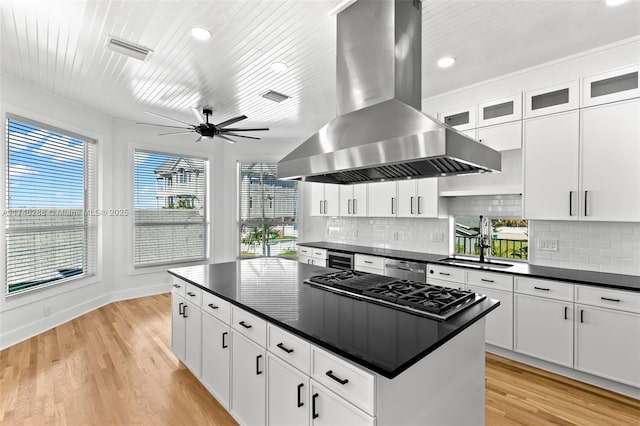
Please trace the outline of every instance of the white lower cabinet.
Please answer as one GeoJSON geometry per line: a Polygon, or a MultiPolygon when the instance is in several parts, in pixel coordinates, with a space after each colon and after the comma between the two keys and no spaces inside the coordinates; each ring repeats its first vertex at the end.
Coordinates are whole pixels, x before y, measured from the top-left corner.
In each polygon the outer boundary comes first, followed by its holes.
{"type": "Polygon", "coordinates": [[[173,291],[172,296],[172,351],[192,372],[196,377],[200,377],[201,355],[201,315],[199,307],[187,301],[173,291]]]}
{"type": "Polygon", "coordinates": [[[171,348],[172,352],[181,360],[185,360],[185,349],[186,337],[185,320],[182,314],[183,307],[186,305],[186,301],[174,291],[172,294],[172,325],[171,348]]]}
{"type": "Polygon", "coordinates": [[[363,412],[329,390],[319,384],[311,379],[311,411],[312,425],[317,426],[371,426],[375,425],[375,419],[363,412]]]}
{"type": "Polygon", "coordinates": [[[486,319],[485,339],[487,343],[500,347],[511,350],[513,349],[513,293],[509,291],[505,291],[472,285],[468,285],[467,290],[486,295],[489,299],[495,299],[500,301],[500,306],[488,315],[486,319]]]}
{"type": "Polygon", "coordinates": [[[202,317],[202,375],[201,380],[204,385],[225,408],[229,410],[230,394],[230,359],[231,345],[230,326],[218,320],[211,315],[203,312],[202,317]]]}
{"type": "Polygon", "coordinates": [[[266,350],[232,329],[232,345],[233,349],[232,360],[232,387],[231,414],[242,424],[248,426],[265,425],[266,415],[266,350]]]}
{"type": "Polygon", "coordinates": [[[626,312],[584,305],[576,304],[575,339],[575,369],[634,386],[640,387],[640,314],[626,312]]]}
{"type": "Polygon", "coordinates": [[[573,303],[520,294],[515,294],[515,332],[514,351],[569,367],[573,367],[573,303]]]}
{"type": "Polygon", "coordinates": [[[302,426],[310,424],[309,381],[309,377],[276,357],[270,353],[267,353],[267,369],[268,373],[267,390],[267,404],[268,420],[267,424],[273,426],[302,426]]]}

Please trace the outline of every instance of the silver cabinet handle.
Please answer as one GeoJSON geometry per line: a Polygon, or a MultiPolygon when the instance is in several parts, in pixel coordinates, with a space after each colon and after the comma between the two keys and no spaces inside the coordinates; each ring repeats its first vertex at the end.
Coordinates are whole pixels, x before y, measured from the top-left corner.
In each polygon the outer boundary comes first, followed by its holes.
{"type": "Polygon", "coordinates": [[[327,214],[327,200],[324,200],[324,214],[327,214]]]}
{"type": "Polygon", "coordinates": [[[414,198],[416,197],[411,196],[410,199],[410,214],[414,215],[414,198]]]}
{"type": "Polygon", "coordinates": [[[323,202],[324,201],[320,200],[319,210],[319,214],[322,214],[323,213],[322,209],[323,211],[323,202]]]}
{"type": "Polygon", "coordinates": [[[417,213],[418,215],[422,214],[422,207],[421,209],[422,201],[423,197],[422,196],[418,196],[417,199],[417,213]]]}
{"type": "Polygon", "coordinates": [[[354,215],[357,214],[357,199],[354,198],[353,201],[353,213],[354,215]]]}
{"type": "Polygon", "coordinates": [[[569,191],[569,214],[570,216],[574,216],[573,209],[573,195],[574,191],[569,191]]]}
{"type": "Polygon", "coordinates": [[[391,213],[392,215],[395,214],[394,207],[395,197],[392,197],[391,200],[391,213]]]}
{"type": "Polygon", "coordinates": [[[350,198],[348,201],[348,214],[352,214],[352,210],[351,205],[352,205],[352,201],[350,198]]]}

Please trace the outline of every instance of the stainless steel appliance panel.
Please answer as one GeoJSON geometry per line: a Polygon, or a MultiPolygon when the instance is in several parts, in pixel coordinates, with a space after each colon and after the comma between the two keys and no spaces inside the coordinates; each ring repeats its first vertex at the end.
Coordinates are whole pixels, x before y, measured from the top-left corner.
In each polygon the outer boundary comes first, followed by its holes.
{"type": "Polygon", "coordinates": [[[388,276],[398,278],[404,280],[409,280],[424,283],[426,283],[426,264],[424,263],[390,259],[386,259],[385,264],[385,275],[388,276]]]}

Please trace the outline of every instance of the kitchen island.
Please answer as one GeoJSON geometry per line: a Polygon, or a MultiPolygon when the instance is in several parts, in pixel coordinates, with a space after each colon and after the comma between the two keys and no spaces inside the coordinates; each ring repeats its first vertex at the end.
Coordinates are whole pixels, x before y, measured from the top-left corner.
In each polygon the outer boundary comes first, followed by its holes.
{"type": "MultiPolygon", "coordinates": [[[[285,259],[260,258],[225,263],[178,268],[168,271],[174,278],[174,318],[188,310],[192,319],[199,308],[204,321],[223,301],[230,305],[228,324],[217,341],[227,350],[231,365],[229,397],[218,398],[242,424],[276,424],[287,419],[306,419],[303,424],[347,424],[359,419],[361,424],[393,425],[402,424],[482,424],[484,417],[484,317],[500,303],[487,298],[445,321],[440,321],[312,286],[304,282],[311,276],[324,274],[333,270],[285,259]],[[252,360],[251,377],[245,378],[236,364],[243,355],[240,351],[247,343],[258,352],[252,360]],[[281,388],[281,372],[286,370],[302,380],[292,380],[291,413],[282,413],[287,391],[281,388]],[[338,414],[329,401],[338,401],[353,417],[338,414]],[[264,390],[252,396],[240,391],[248,379],[251,391],[264,390]],[[208,297],[215,297],[218,302],[206,303],[208,297]]],[[[205,354],[185,363],[216,397],[221,396],[205,378],[210,361],[205,354]]],[[[172,347],[182,361],[190,357],[174,345],[182,340],[174,327],[172,347]]],[[[204,352],[207,345],[205,341],[200,345],[186,345],[188,350],[204,352]]],[[[203,322],[198,322],[204,340],[212,332],[203,322]]]]}

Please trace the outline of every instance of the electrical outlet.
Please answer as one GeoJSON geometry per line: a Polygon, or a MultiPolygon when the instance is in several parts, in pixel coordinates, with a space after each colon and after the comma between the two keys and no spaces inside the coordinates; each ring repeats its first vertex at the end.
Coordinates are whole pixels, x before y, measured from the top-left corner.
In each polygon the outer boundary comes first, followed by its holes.
{"type": "Polygon", "coordinates": [[[544,251],[558,251],[558,240],[552,239],[538,239],[538,249],[544,251]]]}
{"type": "Polygon", "coordinates": [[[443,242],[444,240],[444,233],[440,232],[432,232],[430,236],[431,243],[432,242],[443,242]]]}
{"type": "Polygon", "coordinates": [[[394,240],[396,240],[397,241],[399,237],[398,232],[399,231],[395,231],[393,235],[394,240]]]}

